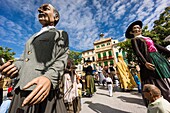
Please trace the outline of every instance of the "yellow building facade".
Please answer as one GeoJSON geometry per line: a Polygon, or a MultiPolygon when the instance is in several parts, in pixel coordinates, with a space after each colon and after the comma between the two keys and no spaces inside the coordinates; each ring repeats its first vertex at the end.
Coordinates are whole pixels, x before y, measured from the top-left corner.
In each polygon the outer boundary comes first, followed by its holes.
{"type": "Polygon", "coordinates": [[[111,37],[107,38],[103,38],[103,36],[102,36],[99,38],[101,39],[96,41],[92,44],[94,45],[94,49],[87,50],[82,52],[82,63],[83,63],[88,59],[92,60],[92,65],[93,67],[97,64],[101,66],[107,66],[111,64],[115,65],[117,61],[117,57],[119,53],[119,51],[117,45],[118,44],[118,40],[113,40],[111,37]]]}

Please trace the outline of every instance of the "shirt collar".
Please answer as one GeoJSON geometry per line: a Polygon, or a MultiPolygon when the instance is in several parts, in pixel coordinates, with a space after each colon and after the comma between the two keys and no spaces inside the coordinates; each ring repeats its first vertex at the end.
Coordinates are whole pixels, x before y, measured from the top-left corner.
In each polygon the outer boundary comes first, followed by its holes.
{"type": "Polygon", "coordinates": [[[160,101],[164,98],[162,97],[159,98],[153,102],[148,105],[151,105],[152,106],[160,102],[162,102],[160,101]]]}
{"type": "Polygon", "coordinates": [[[47,27],[43,27],[40,31],[41,32],[42,31],[43,32],[56,27],[52,26],[45,26],[47,27]]]}
{"type": "Polygon", "coordinates": [[[41,30],[35,35],[37,36],[44,32],[50,30],[48,29],[56,28],[53,26],[48,26],[41,28],[41,30]]]}
{"type": "Polygon", "coordinates": [[[134,38],[141,38],[142,37],[143,38],[145,36],[139,35],[134,38]]]}

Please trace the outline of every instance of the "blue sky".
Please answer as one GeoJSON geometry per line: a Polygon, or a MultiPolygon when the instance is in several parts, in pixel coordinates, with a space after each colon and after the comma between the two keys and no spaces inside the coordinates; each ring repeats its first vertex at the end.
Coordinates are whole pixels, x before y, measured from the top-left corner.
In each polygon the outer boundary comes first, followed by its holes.
{"type": "Polygon", "coordinates": [[[15,58],[19,58],[24,50],[24,46],[29,37],[41,29],[41,24],[39,23],[37,18],[38,12],[37,10],[40,5],[44,3],[50,3],[57,8],[59,12],[61,17],[59,23],[56,27],[58,29],[67,31],[69,35],[70,47],[71,50],[80,51],[88,50],[93,48],[93,43],[95,40],[99,40],[99,34],[104,33],[105,37],[112,37],[113,39],[117,39],[121,41],[125,39],[124,34],[127,27],[132,21],[139,20],[143,21],[144,25],[148,25],[149,29],[152,29],[154,21],[158,19],[160,14],[164,11],[165,7],[170,6],[170,0],[0,0],[0,46],[12,48],[12,51],[16,52],[15,58]]]}

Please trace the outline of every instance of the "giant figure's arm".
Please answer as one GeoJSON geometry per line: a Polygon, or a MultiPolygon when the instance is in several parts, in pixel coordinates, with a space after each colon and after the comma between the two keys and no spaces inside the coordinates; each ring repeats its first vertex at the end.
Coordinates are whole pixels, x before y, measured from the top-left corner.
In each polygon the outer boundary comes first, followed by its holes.
{"type": "Polygon", "coordinates": [[[138,47],[136,39],[132,39],[131,41],[132,47],[135,52],[137,56],[142,62],[144,65],[147,61],[146,60],[140,51],[138,47]]]}
{"type": "Polygon", "coordinates": [[[158,44],[155,44],[155,46],[161,54],[162,51],[162,53],[168,55],[166,56],[170,57],[170,51],[162,46],[158,44]]]}

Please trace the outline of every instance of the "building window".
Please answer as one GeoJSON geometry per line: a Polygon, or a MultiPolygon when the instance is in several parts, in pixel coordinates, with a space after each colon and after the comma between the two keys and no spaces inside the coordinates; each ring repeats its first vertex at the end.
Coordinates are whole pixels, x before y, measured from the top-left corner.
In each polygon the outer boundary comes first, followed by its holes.
{"type": "Polygon", "coordinates": [[[108,61],[105,61],[104,64],[104,66],[108,66],[108,61]]]}
{"type": "Polygon", "coordinates": [[[103,52],[103,57],[106,57],[106,52],[103,52]]]}
{"type": "Polygon", "coordinates": [[[98,46],[97,44],[96,48],[100,48],[99,44],[98,46]]]}
{"type": "Polygon", "coordinates": [[[99,62],[99,66],[103,66],[101,64],[103,63],[99,62]]]}
{"type": "Polygon", "coordinates": [[[110,62],[110,65],[113,65],[114,63],[112,59],[110,62]]]}
{"type": "Polygon", "coordinates": [[[107,45],[110,45],[110,42],[108,42],[107,45]]]}
{"type": "Polygon", "coordinates": [[[102,44],[101,47],[104,47],[105,45],[106,44],[102,44]]]}
{"type": "Polygon", "coordinates": [[[107,59],[106,52],[103,52],[103,59],[107,59]]]}
{"type": "Polygon", "coordinates": [[[112,52],[110,50],[109,52],[109,56],[112,56],[112,52]]]}
{"type": "Polygon", "coordinates": [[[92,58],[93,62],[95,61],[94,55],[92,58]]]}
{"type": "Polygon", "coordinates": [[[87,60],[90,60],[90,58],[89,56],[87,60]]]}
{"type": "Polygon", "coordinates": [[[116,56],[118,59],[118,56],[119,52],[116,52],[116,56]]]}
{"type": "Polygon", "coordinates": [[[98,58],[101,58],[101,54],[99,52],[98,54],[98,58]]]}

